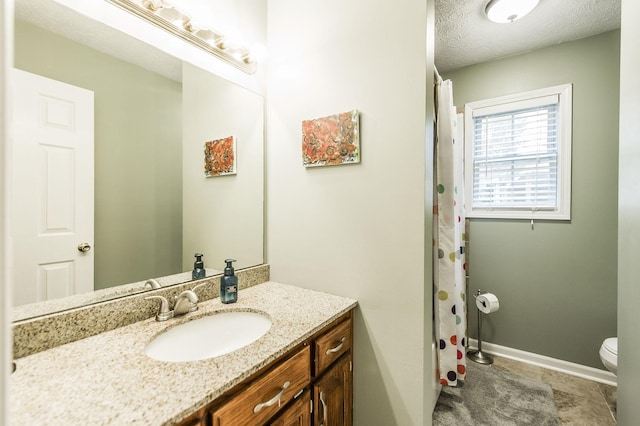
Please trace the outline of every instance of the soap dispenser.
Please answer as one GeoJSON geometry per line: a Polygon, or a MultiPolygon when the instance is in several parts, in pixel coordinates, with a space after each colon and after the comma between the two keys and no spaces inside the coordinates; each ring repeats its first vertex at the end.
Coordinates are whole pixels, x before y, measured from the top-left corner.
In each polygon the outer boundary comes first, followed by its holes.
{"type": "Polygon", "coordinates": [[[195,256],[196,260],[194,263],[194,268],[192,272],[192,279],[200,279],[205,278],[206,274],[203,261],[202,260],[203,254],[199,253],[197,253],[193,256],[195,256]]]}
{"type": "Polygon", "coordinates": [[[221,302],[226,304],[231,303],[235,303],[237,300],[238,285],[238,281],[237,276],[234,275],[234,269],[231,263],[237,261],[234,259],[225,259],[226,265],[224,271],[224,275],[221,279],[220,296],[221,302]]]}

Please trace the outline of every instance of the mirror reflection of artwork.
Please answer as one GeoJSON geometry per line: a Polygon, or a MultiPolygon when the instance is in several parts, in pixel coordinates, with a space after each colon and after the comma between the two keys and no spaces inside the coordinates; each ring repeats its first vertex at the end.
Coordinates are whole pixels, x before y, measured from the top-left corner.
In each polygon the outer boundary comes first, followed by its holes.
{"type": "Polygon", "coordinates": [[[235,136],[229,136],[225,138],[205,142],[204,155],[205,153],[205,176],[209,177],[236,174],[235,136]]]}
{"type": "Polygon", "coordinates": [[[360,163],[359,130],[359,114],[357,110],[350,111],[310,120],[303,120],[302,125],[302,143],[303,165],[309,167],[356,163],[360,163]]]}

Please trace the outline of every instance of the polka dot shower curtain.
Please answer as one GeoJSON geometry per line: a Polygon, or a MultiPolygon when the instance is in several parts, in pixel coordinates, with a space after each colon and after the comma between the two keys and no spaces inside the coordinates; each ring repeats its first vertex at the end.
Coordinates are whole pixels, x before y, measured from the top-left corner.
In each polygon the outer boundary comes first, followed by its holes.
{"type": "Polygon", "coordinates": [[[465,264],[464,244],[465,240],[464,230],[465,217],[464,204],[463,153],[463,140],[456,140],[457,133],[456,112],[453,102],[452,82],[448,80],[444,81],[437,75],[436,96],[436,113],[435,178],[433,231],[434,239],[434,308],[436,332],[438,347],[438,362],[440,382],[444,385],[455,386],[458,379],[464,380],[466,376],[465,341],[466,341],[465,264]]]}

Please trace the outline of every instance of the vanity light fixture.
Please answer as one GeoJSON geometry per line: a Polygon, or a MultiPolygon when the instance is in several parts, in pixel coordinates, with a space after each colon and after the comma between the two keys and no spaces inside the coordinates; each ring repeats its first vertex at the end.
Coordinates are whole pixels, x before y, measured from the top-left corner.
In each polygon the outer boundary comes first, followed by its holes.
{"type": "Polygon", "coordinates": [[[490,0],[486,6],[485,13],[490,20],[497,23],[511,23],[523,17],[533,10],[538,4],[540,0],[490,0]]]}
{"type": "Polygon", "coordinates": [[[214,30],[194,25],[191,18],[180,10],[164,0],[105,0],[139,17],[227,62],[239,69],[249,74],[256,73],[258,56],[254,52],[243,46],[228,41],[224,34],[214,30]]]}

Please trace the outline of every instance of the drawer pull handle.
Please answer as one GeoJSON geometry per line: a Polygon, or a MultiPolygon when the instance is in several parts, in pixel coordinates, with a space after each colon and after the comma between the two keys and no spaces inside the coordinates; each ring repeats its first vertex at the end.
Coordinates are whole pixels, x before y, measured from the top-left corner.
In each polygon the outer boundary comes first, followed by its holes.
{"type": "Polygon", "coordinates": [[[320,425],[320,426],[324,426],[324,425],[327,420],[327,405],[324,399],[324,393],[321,391],[319,394],[319,399],[322,405],[322,415],[323,415],[321,424],[320,425]]]}
{"type": "Polygon", "coordinates": [[[327,349],[325,354],[327,355],[338,352],[339,351],[343,348],[346,337],[342,337],[340,341],[341,343],[335,347],[330,349],[327,349]]]}
{"type": "Polygon", "coordinates": [[[269,407],[277,403],[279,403],[286,389],[290,386],[290,382],[288,381],[283,384],[283,385],[279,393],[269,400],[263,403],[260,403],[255,406],[253,410],[254,413],[257,413],[266,407],[269,407]]]}

